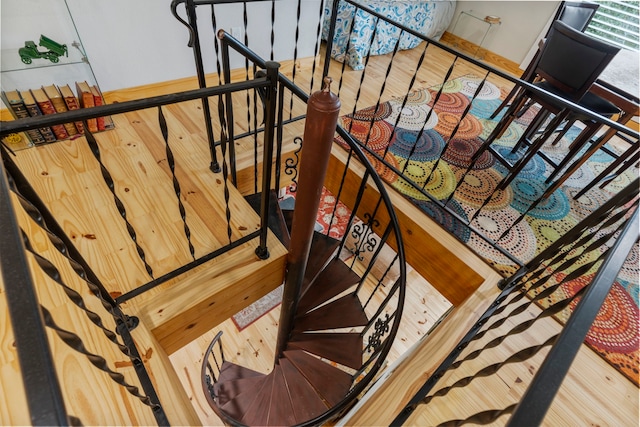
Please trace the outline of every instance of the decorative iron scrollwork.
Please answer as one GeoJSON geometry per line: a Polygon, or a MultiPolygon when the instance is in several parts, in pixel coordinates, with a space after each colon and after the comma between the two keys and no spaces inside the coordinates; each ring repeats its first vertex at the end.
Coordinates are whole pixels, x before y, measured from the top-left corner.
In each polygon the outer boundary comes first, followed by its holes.
{"type": "Polygon", "coordinates": [[[377,319],[374,326],[374,331],[369,337],[367,346],[365,350],[370,353],[378,350],[382,343],[382,338],[390,329],[389,325],[392,319],[387,312],[384,317],[384,319],[380,318],[377,319]]]}
{"type": "Polygon", "coordinates": [[[291,179],[292,183],[289,187],[289,191],[293,193],[297,192],[297,187],[298,167],[300,159],[299,154],[302,148],[302,143],[303,141],[301,137],[295,137],[293,143],[300,146],[297,150],[293,152],[295,159],[291,158],[287,158],[285,162],[285,175],[293,175],[291,179]]]}
{"type": "Polygon", "coordinates": [[[374,252],[378,244],[377,235],[373,232],[373,228],[380,225],[379,221],[371,216],[368,212],[363,215],[365,222],[354,224],[352,228],[351,235],[355,240],[353,248],[346,248],[355,255],[359,261],[363,261],[364,257],[360,254],[368,252],[374,252]]]}

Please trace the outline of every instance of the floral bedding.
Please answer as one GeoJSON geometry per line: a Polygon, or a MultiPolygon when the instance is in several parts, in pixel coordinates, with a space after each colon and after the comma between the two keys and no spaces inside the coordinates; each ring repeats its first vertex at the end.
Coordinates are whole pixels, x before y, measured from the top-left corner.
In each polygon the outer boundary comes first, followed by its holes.
{"type": "MultiPolygon", "coordinates": [[[[399,37],[400,41],[399,49],[410,49],[416,47],[422,40],[404,32],[400,38],[401,31],[398,27],[378,19],[374,16],[360,9],[355,13],[356,7],[343,1],[340,1],[331,56],[341,62],[345,61],[345,56],[348,65],[357,70],[363,69],[363,61],[367,54],[374,55],[380,55],[392,52],[399,37]],[[370,43],[373,32],[377,23],[377,28],[374,40],[370,43]],[[353,30],[349,36],[353,20],[353,30]]],[[[452,20],[455,8],[455,0],[361,0],[360,3],[393,20],[424,35],[431,39],[438,40],[452,20]]],[[[327,0],[324,11],[324,18],[322,36],[323,40],[327,40],[333,0],[327,0]]]]}

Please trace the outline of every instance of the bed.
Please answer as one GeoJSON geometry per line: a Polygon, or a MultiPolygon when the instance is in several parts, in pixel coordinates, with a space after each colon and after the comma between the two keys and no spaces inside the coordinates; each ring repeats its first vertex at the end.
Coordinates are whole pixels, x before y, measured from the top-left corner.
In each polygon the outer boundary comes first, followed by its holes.
{"type": "MultiPolygon", "coordinates": [[[[382,55],[393,51],[396,41],[400,34],[400,29],[386,22],[378,21],[376,34],[372,44],[370,42],[376,22],[376,18],[360,9],[355,14],[355,19],[348,52],[345,52],[348,42],[349,35],[356,7],[341,1],[338,7],[338,14],[331,55],[335,59],[341,62],[346,60],[347,64],[355,70],[364,69],[363,61],[369,51],[371,55],[382,55]]],[[[438,40],[449,25],[453,17],[455,8],[455,0],[360,0],[362,4],[405,26],[417,31],[431,39],[438,40]]],[[[332,6],[334,0],[327,0],[325,5],[322,38],[326,41],[328,37],[332,6]]],[[[416,47],[421,42],[420,38],[404,33],[400,39],[399,49],[410,49],[416,47]]]]}

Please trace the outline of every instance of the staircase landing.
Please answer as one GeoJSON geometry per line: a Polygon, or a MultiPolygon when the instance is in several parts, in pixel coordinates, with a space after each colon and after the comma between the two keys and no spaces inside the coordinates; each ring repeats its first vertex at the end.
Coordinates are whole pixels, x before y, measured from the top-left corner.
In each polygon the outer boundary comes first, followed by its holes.
{"type": "Polygon", "coordinates": [[[127,311],[140,317],[141,321],[150,329],[167,353],[171,354],[231,317],[238,312],[273,290],[283,282],[287,251],[277,238],[270,231],[268,239],[270,258],[261,261],[255,254],[257,243],[255,239],[193,270],[159,286],[153,293],[143,294],[130,301],[131,308],[127,311]]]}

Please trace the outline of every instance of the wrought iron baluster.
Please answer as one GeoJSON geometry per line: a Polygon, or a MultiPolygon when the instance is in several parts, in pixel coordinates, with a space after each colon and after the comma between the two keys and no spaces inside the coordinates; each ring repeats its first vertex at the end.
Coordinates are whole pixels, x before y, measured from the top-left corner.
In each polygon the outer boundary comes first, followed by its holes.
{"type": "Polygon", "coordinates": [[[146,260],[145,252],[138,242],[136,231],[129,221],[127,217],[126,209],[115,191],[115,187],[113,179],[109,171],[103,163],[102,164],[100,149],[98,144],[94,136],[89,130],[86,120],[84,123],[85,134],[85,138],[89,147],[95,158],[99,164],[103,179],[109,190],[112,193],[115,205],[126,226],[128,232],[131,239],[134,244],[139,257],[143,264],[149,276],[153,278],[153,270],[146,260]]]}
{"type": "Polygon", "coordinates": [[[127,356],[131,356],[129,349],[119,341],[116,333],[105,326],[100,316],[95,312],[91,310],[86,306],[85,302],[80,293],[68,286],[63,280],[59,270],[51,261],[41,255],[33,249],[31,242],[24,230],[22,230],[22,236],[23,242],[27,251],[32,254],[36,262],[43,272],[51,279],[60,286],[65,294],[73,304],[82,310],[90,321],[99,328],[100,328],[107,338],[118,347],[121,352],[127,356]]]}
{"type": "MultiPolygon", "coordinates": [[[[387,80],[389,76],[393,66],[394,59],[397,53],[400,44],[400,40],[404,32],[402,29],[399,36],[396,40],[392,54],[387,66],[384,78],[381,87],[379,91],[378,98],[375,104],[371,117],[366,137],[365,136],[364,146],[367,147],[369,146],[369,142],[374,125],[376,116],[381,103],[382,97],[384,93],[386,86],[387,80]]],[[[387,146],[391,144],[393,134],[391,134],[387,142],[387,146]]]]}
{"type": "Polygon", "coordinates": [[[158,118],[161,131],[165,144],[165,151],[167,159],[167,162],[171,172],[173,185],[180,215],[183,223],[183,227],[190,254],[193,260],[195,260],[195,250],[191,240],[191,232],[186,219],[186,211],[181,199],[181,190],[179,182],[175,173],[175,160],[169,142],[167,123],[161,107],[160,105],[158,108],[158,118]]]}
{"type": "MultiPolygon", "coordinates": [[[[62,238],[50,230],[45,219],[43,214],[36,205],[26,198],[20,191],[11,175],[7,175],[10,189],[17,197],[20,204],[29,217],[46,233],[49,240],[59,253],[65,257],[73,270],[87,285],[91,293],[100,299],[102,306],[116,319],[126,322],[127,318],[117,306],[116,303],[86,264],[74,248],[66,243],[62,238]]],[[[64,233],[60,233],[64,237],[64,233]]]]}
{"type": "Polygon", "coordinates": [[[45,307],[41,306],[44,322],[46,326],[54,331],[64,343],[77,352],[86,356],[92,365],[104,372],[116,383],[124,388],[132,395],[137,398],[146,405],[151,407],[155,411],[161,408],[160,403],[151,401],[150,397],[140,394],[138,387],[129,383],[121,373],[114,371],[108,366],[108,361],[101,356],[88,351],[82,340],[77,334],[59,327],[54,320],[51,314],[45,307]]]}
{"type": "MultiPolygon", "coordinates": [[[[295,85],[297,68],[298,52],[298,46],[300,30],[300,21],[302,5],[302,0],[297,0],[296,19],[296,25],[294,41],[294,48],[292,70],[292,81],[295,85]]],[[[292,92],[291,94],[289,108],[289,119],[292,119],[293,115],[294,96],[292,92]]],[[[281,109],[284,109],[284,104],[282,104],[281,109]]],[[[279,119],[279,123],[282,123],[282,119],[279,119]]],[[[324,1],[320,1],[321,5],[324,1]]]]}

